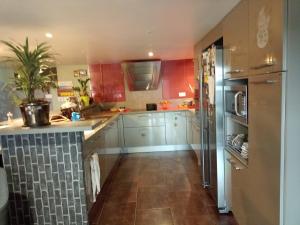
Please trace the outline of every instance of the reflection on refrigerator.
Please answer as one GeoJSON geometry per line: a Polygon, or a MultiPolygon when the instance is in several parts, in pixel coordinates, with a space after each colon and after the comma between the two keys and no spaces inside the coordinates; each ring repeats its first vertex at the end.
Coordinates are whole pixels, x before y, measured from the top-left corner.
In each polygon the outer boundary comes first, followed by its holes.
{"type": "Polygon", "coordinates": [[[201,142],[202,160],[202,168],[203,186],[207,188],[216,203],[220,213],[224,213],[229,212],[226,205],[225,194],[224,161],[224,117],[223,104],[224,100],[223,93],[223,60],[222,39],[205,50],[202,54],[202,70],[200,82],[201,89],[200,98],[201,126],[202,144],[201,142]]]}

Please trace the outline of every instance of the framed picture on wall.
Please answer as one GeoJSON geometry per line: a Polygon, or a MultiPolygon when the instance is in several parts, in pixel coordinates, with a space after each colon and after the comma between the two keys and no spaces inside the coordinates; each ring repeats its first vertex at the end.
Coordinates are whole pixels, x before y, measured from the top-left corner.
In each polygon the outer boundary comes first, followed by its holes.
{"type": "Polygon", "coordinates": [[[88,75],[87,72],[87,70],[85,69],[77,69],[79,70],[74,70],[74,77],[84,77],[88,75]]]}

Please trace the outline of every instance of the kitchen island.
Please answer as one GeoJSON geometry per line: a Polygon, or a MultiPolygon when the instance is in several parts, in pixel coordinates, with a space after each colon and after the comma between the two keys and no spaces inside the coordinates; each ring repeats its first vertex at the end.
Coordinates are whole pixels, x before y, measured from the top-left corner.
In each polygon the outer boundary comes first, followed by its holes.
{"type": "Polygon", "coordinates": [[[8,126],[4,125],[0,127],[1,143],[1,147],[4,167],[7,173],[9,192],[9,212],[10,224],[14,225],[43,224],[88,224],[83,159],[83,144],[84,140],[89,138],[84,136],[84,132],[88,130],[100,129],[106,125],[103,119],[97,119],[74,122],[62,122],[54,123],[50,126],[39,128],[26,128],[22,127],[22,121],[16,120],[13,124],[8,126]]]}
{"type": "Polygon", "coordinates": [[[10,224],[16,225],[29,224],[88,224],[88,212],[92,205],[90,167],[89,163],[91,154],[98,153],[101,171],[101,188],[120,157],[121,152],[137,152],[144,148],[147,152],[151,147],[156,151],[190,149],[190,144],[186,135],[188,130],[186,114],[188,110],[171,110],[169,111],[156,111],[152,112],[138,111],[122,113],[104,113],[94,114],[87,120],[75,122],[59,122],[43,128],[26,128],[22,127],[21,121],[16,121],[13,125],[0,127],[1,145],[3,156],[4,167],[7,173],[10,196],[9,197],[10,224]],[[174,132],[168,136],[167,130],[174,131],[174,128],[183,130],[181,141],[173,138],[174,132]],[[162,138],[157,139],[149,134],[153,134],[153,131],[162,130],[162,138]],[[139,136],[132,138],[132,134],[138,134],[139,136]]]}

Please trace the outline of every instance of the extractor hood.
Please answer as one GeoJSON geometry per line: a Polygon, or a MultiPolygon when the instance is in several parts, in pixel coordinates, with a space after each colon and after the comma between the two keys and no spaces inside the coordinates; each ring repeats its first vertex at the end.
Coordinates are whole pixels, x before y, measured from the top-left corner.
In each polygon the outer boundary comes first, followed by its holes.
{"type": "Polygon", "coordinates": [[[137,91],[154,90],[158,88],[159,83],[160,79],[161,61],[162,60],[135,60],[133,61],[126,61],[122,63],[122,65],[123,71],[127,81],[128,85],[130,91],[137,91]]]}

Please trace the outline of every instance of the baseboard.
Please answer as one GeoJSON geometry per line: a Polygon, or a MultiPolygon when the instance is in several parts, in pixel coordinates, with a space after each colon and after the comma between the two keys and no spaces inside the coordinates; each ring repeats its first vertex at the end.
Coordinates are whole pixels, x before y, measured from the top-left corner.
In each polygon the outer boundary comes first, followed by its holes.
{"type": "Polygon", "coordinates": [[[149,152],[155,152],[172,151],[179,151],[192,150],[190,145],[186,144],[187,145],[166,145],[154,146],[150,146],[132,147],[125,147],[123,153],[132,153],[149,152]]]}

